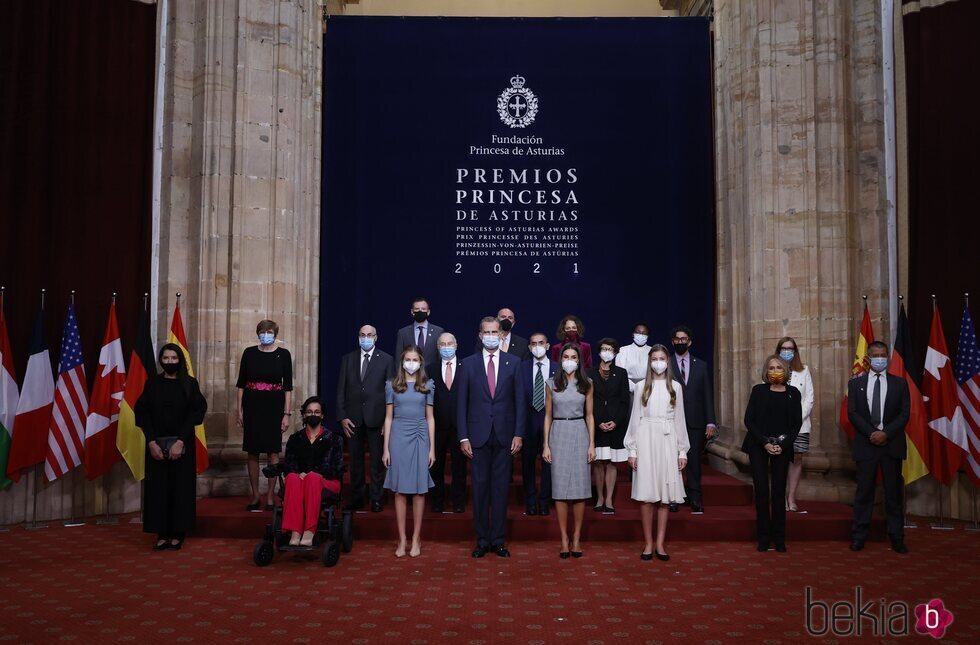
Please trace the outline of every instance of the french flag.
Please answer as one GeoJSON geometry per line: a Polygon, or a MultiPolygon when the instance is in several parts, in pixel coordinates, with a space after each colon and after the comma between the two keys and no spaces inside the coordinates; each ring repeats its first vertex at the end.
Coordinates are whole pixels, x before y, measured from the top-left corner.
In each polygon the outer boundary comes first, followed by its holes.
{"type": "Polygon", "coordinates": [[[19,481],[22,469],[35,465],[45,460],[47,447],[48,429],[54,398],[54,381],[49,354],[44,333],[43,308],[39,310],[33,331],[27,368],[17,407],[6,475],[13,481],[19,481]]]}

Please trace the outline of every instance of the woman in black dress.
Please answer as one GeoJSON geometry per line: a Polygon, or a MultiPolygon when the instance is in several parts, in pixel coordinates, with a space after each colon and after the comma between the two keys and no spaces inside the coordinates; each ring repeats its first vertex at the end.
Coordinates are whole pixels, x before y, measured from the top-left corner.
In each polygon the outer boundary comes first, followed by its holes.
{"type": "Polygon", "coordinates": [[[599,343],[599,366],[588,369],[586,373],[594,385],[594,399],[593,410],[595,429],[596,458],[592,470],[593,480],[596,490],[596,501],[594,511],[609,514],[615,513],[613,501],[617,472],[616,463],[627,461],[628,453],[623,442],[629,422],[631,407],[628,372],[614,363],[619,349],[618,341],[611,338],[603,338],[599,343]]]}
{"type": "MultiPolygon", "coordinates": [[[[279,330],[277,323],[270,320],[263,320],[257,326],[256,331],[260,345],[247,348],[242,355],[238,380],[238,425],[243,428],[243,450],[248,453],[248,469],[252,499],[246,510],[260,512],[259,467],[259,453],[267,453],[269,464],[277,464],[282,446],[282,436],[290,426],[292,391],[292,367],[291,356],[287,349],[274,346],[279,330]]],[[[271,478],[268,482],[266,510],[272,510],[274,502],[274,482],[271,478]]]]}
{"type": "Polygon", "coordinates": [[[184,356],[179,346],[169,343],[161,348],[158,358],[163,373],[149,378],[135,406],[136,423],[143,431],[147,444],[143,513],[143,531],[159,535],[153,550],[177,550],[181,548],[186,532],[194,527],[196,512],[196,473],[195,426],[203,422],[207,406],[196,379],[188,375],[184,356]]]}
{"type": "Polygon", "coordinates": [[[796,388],[787,386],[790,373],[790,366],[777,355],[766,358],[762,376],[764,382],[753,387],[743,421],[748,431],[741,448],[748,454],[752,473],[757,517],[757,538],[759,551],[768,551],[771,542],[775,544],[776,551],[785,552],[785,520],[786,516],[785,497],[788,468],[793,459],[793,445],[802,423],[801,393],[796,388]]]}

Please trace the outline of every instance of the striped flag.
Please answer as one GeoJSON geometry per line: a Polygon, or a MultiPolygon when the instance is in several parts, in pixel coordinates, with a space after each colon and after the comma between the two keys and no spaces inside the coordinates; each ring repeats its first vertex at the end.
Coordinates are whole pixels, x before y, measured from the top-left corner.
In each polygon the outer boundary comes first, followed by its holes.
{"type": "Polygon", "coordinates": [[[967,426],[959,400],[953,366],[949,356],[938,309],[934,307],[934,311],[922,382],[922,391],[930,427],[929,439],[926,457],[930,472],[935,479],[945,485],[951,485],[966,453],[969,449],[967,439],[967,426]]]}
{"type": "Polygon", "coordinates": [[[920,388],[915,375],[921,373],[915,364],[911,346],[911,335],[904,303],[900,308],[896,337],[890,362],[888,372],[905,380],[908,386],[910,397],[910,416],[905,428],[907,448],[907,456],[903,463],[903,480],[906,485],[928,474],[929,470],[925,460],[928,443],[928,421],[920,388]]]}
{"type": "Polygon", "coordinates": [[[14,423],[19,397],[13,360],[3,308],[2,298],[0,301],[0,490],[7,488],[13,482],[6,475],[12,435],[14,423]]]}
{"type": "MultiPolygon", "coordinates": [[[[849,380],[860,376],[869,371],[869,364],[867,355],[868,347],[875,339],[867,305],[865,305],[863,317],[854,358],[849,376],[849,380]]],[[[845,384],[844,395],[840,407],[839,424],[852,441],[854,437],[855,431],[847,416],[848,400],[847,388],[845,384]]]]}
{"type": "Polygon", "coordinates": [[[85,449],[84,462],[87,478],[92,480],[105,474],[121,457],[116,445],[116,438],[120,407],[120,403],[123,397],[126,377],[125,367],[114,302],[110,306],[109,317],[99,358],[99,365],[94,381],[91,401],[85,428],[85,449]]]}
{"type": "Polygon", "coordinates": [[[29,357],[24,381],[21,391],[13,427],[7,430],[16,430],[11,436],[11,444],[7,467],[7,476],[14,481],[19,481],[21,470],[44,461],[45,457],[46,443],[54,393],[54,382],[48,350],[44,333],[43,308],[39,308],[32,335],[29,357]]]}
{"type": "Polygon", "coordinates": [[[45,479],[50,482],[64,475],[82,463],[83,456],[88,393],[81,351],[81,342],[73,304],[69,304],[65,328],[62,339],[60,363],[48,433],[47,452],[45,459],[45,479]]]}
{"type": "MultiPolygon", "coordinates": [[[[184,331],[178,302],[176,306],[169,335],[168,342],[176,344],[181,348],[189,375],[194,376],[191,359],[188,349],[188,345],[184,331]]],[[[196,470],[199,474],[208,468],[209,462],[204,424],[195,426],[195,443],[196,470]]]]}
{"type": "Polygon", "coordinates": [[[140,318],[136,344],[132,352],[122,401],[120,406],[118,428],[116,436],[116,445],[121,456],[127,463],[136,481],[142,481],[145,475],[145,437],[141,429],[136,425],[134,412],[137,400],[142,393],[149,374],[155,374],[155,361],[151,338],[148,314],[144,309],[140,318]]]}
{"type": "Polygon", "coordinates": [[[980,487],[980,354],[974,324],[967,304],[965,305],[957,347],[957,362],[955,372],[960,403],[965,413],[966,418],[969,449],[966,457],[967,473],[974,485],[980,487]]]}

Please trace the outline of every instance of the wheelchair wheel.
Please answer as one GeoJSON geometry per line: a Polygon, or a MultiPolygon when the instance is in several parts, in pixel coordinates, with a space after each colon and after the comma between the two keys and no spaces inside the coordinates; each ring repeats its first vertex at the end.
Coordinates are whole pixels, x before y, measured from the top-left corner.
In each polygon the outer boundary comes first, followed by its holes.
{"type": "Polygon", "coordinates": [[[253,559],[256,565],[262,567],[269,565],[273,561],[274,553],[273,543],[264,541],[256,545],[253,551],[253,559]]]}
{"type": "Polygon", "coordinates": [[[348,553],[352,550],[353,542],[353,511],[344,511],[341,529],[341,548],[344,553],[348,553]]]}
{"type": "Polygon", "coordinates": [[[337,542],[332,539],[325,544],[322,556],[323,565],[327,567],[332,567],[336,565],[340,558],[340,548],[337,542]]]}

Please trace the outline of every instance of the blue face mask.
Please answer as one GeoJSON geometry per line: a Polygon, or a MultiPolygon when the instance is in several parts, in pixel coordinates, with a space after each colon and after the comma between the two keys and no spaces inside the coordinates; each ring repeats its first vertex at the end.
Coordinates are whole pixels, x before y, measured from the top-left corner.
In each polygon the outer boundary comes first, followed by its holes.
{"type": "Polygon", "coordinates": [[[370,351],[374,347],[375,343],[375,339],[367,337],[359,337],[359,344],[362,350],[366,351],[370,351]]]}
{"type": "Polygon", "coordinates": [[[792,350],[781,350],[779,353],[780,358],[788,363],[792,362],[795,356],[795,352],[792,350]]]}
{"type": "Polygon", "coordinates": [[[870,364],[873,371],[878,372],[883,372],[887,369],[889,361],[887,357],[878,357],[870,359],[870,364]]]}
{"type": "Polygon", "coordinates": [[[261,344],[265,346],[272,345],[275,341],[275,335],[270,332],[264,332],[257,335],[261,344]]]}
{"type": "Polygon", "coordinates": [[[455,356],[456,352],[456,348],[443,346],[439,348],[439,352],[442,359],[447,360],[451,360],[455,356]]]}
{"type": "Polygon", "coordinates": [[[485,348],[489,350],[495,350],[499,348],[500,340],[498,336],[488,334],[482,337],[482,343],[485,348]]]}

